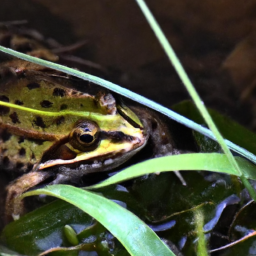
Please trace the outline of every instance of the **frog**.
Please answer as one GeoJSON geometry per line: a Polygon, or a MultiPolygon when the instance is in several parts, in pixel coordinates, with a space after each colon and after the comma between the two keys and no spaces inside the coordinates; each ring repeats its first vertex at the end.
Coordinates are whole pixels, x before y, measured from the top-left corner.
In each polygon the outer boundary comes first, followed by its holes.
{"type": "MultiPolygon", "coordinates": [[[[181,153],[175,147],[172,136],[163,121],[153,112],[139,106],[127,106],[113,93],[96,85],[41,66],[17,59],[3,61],[0,65],[0,163],[1,169],[17,178],[7,186],[6,209],[6,216],[16,219],[26,211],[22,201],[18,199],[21,194],[28,190],[49,179],[53,180],[48,184],[72,183],[91,173],[97,173],[114,170],[121,166],[143,149],[149,142],[154,146],[153,157],[176,154],[181,153]]],[[[7,47],[18,49],[27,49],[25,53],[49,60],[57,62],[59,58],[51,50],[32,39],[20,34],[18,37],[9,35],[7,47]],[[30,47],[21,47],[19,44],[24,46],[24,42],[30,47]]],[[[0,44],[7,41],[3,35],[0,38],[0,44]]]]}

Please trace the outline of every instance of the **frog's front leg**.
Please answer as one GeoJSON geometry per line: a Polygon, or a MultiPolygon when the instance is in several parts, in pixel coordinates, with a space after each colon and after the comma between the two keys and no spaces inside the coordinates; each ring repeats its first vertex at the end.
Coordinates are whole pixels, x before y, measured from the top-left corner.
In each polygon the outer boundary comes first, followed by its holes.
{"type": "Polygon", "coordinates": [[[41,171],[32,171],[20,177],[13,182],[7,186],[6,191],[7,189],[7,195],[5,205],[5,216],[6,222],[10,222],[13,218],[14,220],[19,218],[20,215],[24,214],[25,210],[24,204],[23,200],[20,199],[21,194],[25,192],[31,188],[37,185],[45,180],[49,177],[53,175],[51,172],[41,171]]]}
{"type": "MultiPolygon", "coordinates": [[[[173,140],[172,135],[168,128],[161,118],[160,119],[159,115],[152,111],[143,109],[144,108],[135,107],[134,110],[137,114],[143,121],[145,128],[150,135],[149,140],[150,147],[152,148],[152,158],[155,158],[163,156],[174,155],[183,153],[187,153],[187,151],[177,149],[173,140]]],[[[186,182],[178,170],[173,172],[175,173],[175,174],[184,186],[186,186],[186,182]]]]}
{"type": "MultiPolygon", "coordinates": [[[[151,121],[150,119],[151,125],[151,141],[154,146],[154,152],[153,157],[157,158],[158,157],[172,155],[176,155],[184,153],[188,153],[187,152],[177,149],[173,140],[171,134],[166,126],[160,118],[156,116],[152,116],[151,121]]],[[[186,186],[187,184],[185,180],[179,171],[174,171],[175,174],[180,181],[181,181],[182,185],[186,186]]]]}

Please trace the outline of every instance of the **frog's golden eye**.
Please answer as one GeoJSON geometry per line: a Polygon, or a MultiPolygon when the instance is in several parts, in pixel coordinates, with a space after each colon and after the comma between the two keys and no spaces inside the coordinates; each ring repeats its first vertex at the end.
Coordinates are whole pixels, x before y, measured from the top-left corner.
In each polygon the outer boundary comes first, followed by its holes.
{"type": "Polygon", "coordinates": [[[99,136],[99,126],[94,122],[86,120],[87,121],[81,121],[77,123],[75,127],[70,134],[70,144],[75,148],[84,151],[90,150],[93,145],[94,147],[96,143],[97,144],[99,136]]]}

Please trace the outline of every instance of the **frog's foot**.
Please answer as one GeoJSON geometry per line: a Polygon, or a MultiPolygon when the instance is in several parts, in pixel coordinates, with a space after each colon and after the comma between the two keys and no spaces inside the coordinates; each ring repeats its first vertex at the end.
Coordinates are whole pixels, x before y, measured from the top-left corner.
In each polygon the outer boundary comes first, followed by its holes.
{"type": "Polygon", "coordinates": [[[45,180],[49,177],[53,175],[52,174],[48,172],[44,172],[36,171],[35,172],[31,172],[24,175],[19,178],[10,184],[7,188],[7,194],[5,206],[5,214],[6,220],[7,222],[11,221],[11,217],[15,220],[19,218],[20,215],[25,213],[25,210],[24,203],[20,198],[21,194],[25,192],[29,189],[37,185],[45,180]]]}

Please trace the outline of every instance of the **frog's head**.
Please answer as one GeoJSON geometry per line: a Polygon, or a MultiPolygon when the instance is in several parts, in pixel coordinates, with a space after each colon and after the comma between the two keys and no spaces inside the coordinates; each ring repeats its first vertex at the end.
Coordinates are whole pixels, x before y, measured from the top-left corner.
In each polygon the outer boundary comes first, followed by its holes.
{"type": "Polygon", "coordinates": [[[117,103],[115,98],[108,92],[101,88],[65,77],[57,77],[38,71],[26,71],[26,77],[16,77],[10,82],[10,86],[4,82],[0,84],[0,95],[9,107],[2,107],[2,115],[0,112],[0,128],[8,132],[8,139],[3,135],[0,149],[2,153],[2,157],[7,159],[9,169],[19,166],[20,171],[26,172],[37,169],[46,171],[50,168],[58,168],[64,166],[77,169],[80,165],[89,165],[90,172],[110,170],[120,165],[127,160],[145,145],[148,136],[141,121],[129,108],[117,103]]]}
{"type": "Polygon", "coordinates": [[[126,161],[142,148],[146,143],[148,136],[144,130],[143,126],[139,119],[132,110],[121,104],[117,105],[113,96],[108,93],[97,97],[97,107],[103,109],[102,114],[98,114],[91,112],[87,118],[81,118],[77,120],[67,136],[56,143],[48,150],[46,151],[38,168],[41,170],[51,167],[70,166],[74,167],[86,166],[87,172],[104,171],[110,170],[120,165],[126,161]]]}

